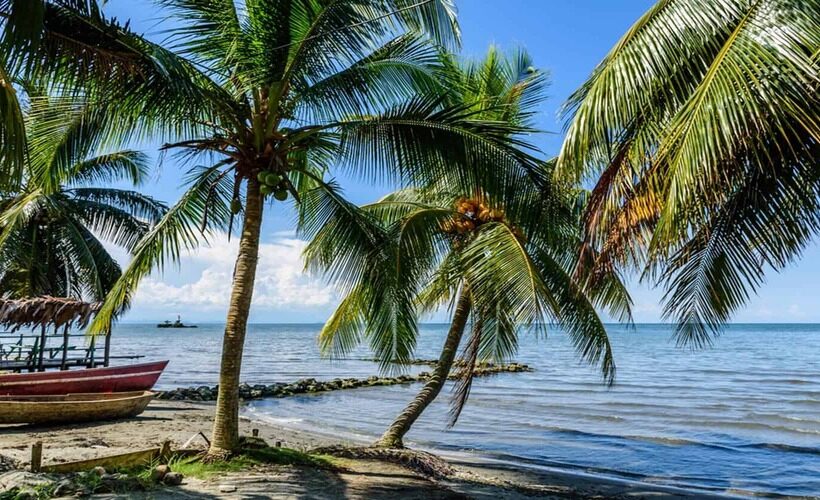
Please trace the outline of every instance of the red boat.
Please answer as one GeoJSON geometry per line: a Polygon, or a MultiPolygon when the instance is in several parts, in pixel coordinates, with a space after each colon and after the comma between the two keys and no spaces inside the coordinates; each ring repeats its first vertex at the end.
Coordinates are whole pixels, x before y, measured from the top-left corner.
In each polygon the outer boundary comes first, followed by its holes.
{"type": "Polygon", "coordinates": [[[59,395],[81,393],[100,393],[144,391],[149,389],[155,384],[168,362],[162,361],[117,367],[94,368],[79,370],[71,370],[29,373],[5,374],[0,376],[0,395],[20,396],[25,395],[59,395]]]}

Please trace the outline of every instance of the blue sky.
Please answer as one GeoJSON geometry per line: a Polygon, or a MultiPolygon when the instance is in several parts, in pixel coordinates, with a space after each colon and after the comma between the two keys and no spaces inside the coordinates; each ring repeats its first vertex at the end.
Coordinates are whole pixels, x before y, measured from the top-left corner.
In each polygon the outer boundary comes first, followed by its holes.
{"type": "MultiPolygon", "coordinates": [[[[538,125],[549,132],[534,140],[550,156],[559,150],[563,130],[556,116],[561,103],[589,74],[592,69],[636,19],[653,4],[647,0],[457,0],[463,37],[463,56],[480,58],[491,43],[503,48],[526,47],[538,67],[552,74],[550,98],[543,106],[538,125]]],[[[256,298],[251,320],[262,322],[322,322],[333,308],[336,298],[332,290],[318,280],[302,275],[298,255],[303,243],[292,238],[292,216],[283,209],[267,211],[256,298]]],[[[168,269],[161,275],[152,276],[139,291],[133,308],[123,320],[139,321],[164,319],[178,313],[196,321],[222,321],[236,245],[216,240],[213,246],[185,259],[180,269],[168,269]]],[[[814,244],[805,253],[804,258],[779,275],[770,273],[768,281],[749,305],[735,317],[738,322],[820,322],[820,303],[815,294],[820,273],[820,252],[814,244]]],[[[150,0],[110,0],[105,11],[123,21],[130,18],[132,28],[159,42],[163,38],[162,30],[168,26],[150,0]]],[[[144,188],[152,196],[171,202],[180,194],[181,173],[186,167],[166,158],[154,181],[144,188]]],[[[630,287],[635,303],[635,317],[637,322],[655,322],[660,320],[659,300],[663,292],[632,282],[630,287]]],[[[340,178],[346,194],[357,203],[370,202],[390,190],[388,186],[370,186],[354,180],[340,178]]],[[[156,144],[145,144],[146,152],[156,148],[156,144]]]]}

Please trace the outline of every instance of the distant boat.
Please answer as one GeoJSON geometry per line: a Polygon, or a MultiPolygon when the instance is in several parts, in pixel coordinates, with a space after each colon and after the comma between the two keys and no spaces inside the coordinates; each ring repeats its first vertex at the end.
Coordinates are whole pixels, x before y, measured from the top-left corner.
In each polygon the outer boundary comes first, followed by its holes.
{"type": "Polygon", "coordinates": [[[159,328],[197,328],[197,325],[186,325],[182,323],[179,314],[177,320],[173,322],[166,320],[165,322],[155,325],[159,328]]]}
{"type": "Polygon", "coordinates": [[[155,362],[129,365],[125,366],[30,373],[0,374],[0,395],[59,395],[83,393],[104,393],[141,391],[151,389],[168,363],[168,360],[155,362]]]}
{"type": "Polygon", "coordinates": [[[133,417],[143,412],[156,393],[147,391],[100,394],[78,394],[43,396],[0,396],[0,424],[31,424],[88,422],[133,417]]]}

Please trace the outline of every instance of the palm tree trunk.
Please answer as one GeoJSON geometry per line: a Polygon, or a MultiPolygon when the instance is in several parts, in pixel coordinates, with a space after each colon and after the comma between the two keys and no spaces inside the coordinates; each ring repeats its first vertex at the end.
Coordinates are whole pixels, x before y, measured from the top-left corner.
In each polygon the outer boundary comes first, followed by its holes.
{"type": "Polygon", "coordinates": [[[254,177],[248,180],[246,204],[242,232],[234,271],[231,295],[223,342],[218,395],[210,447],[208,455],[217,458],[227,456],[237,448],[239,440],[239,396],[238,392],[242,357],[247,324],[252,298],[257,265],[262,214],[262,199],[258,183],[254,177]]]}
{"type": "Polygon", "coordinates": [[[454,312],[451,325],[438,361],[430,378],[418,394],[395,420],[376,443],[375,447],[394,448],[402,448],[404,436],[423,412],[437,396],[446,382],[461,340],[463,336],[472,306],[469,290],[464,286],[454,312]]]}

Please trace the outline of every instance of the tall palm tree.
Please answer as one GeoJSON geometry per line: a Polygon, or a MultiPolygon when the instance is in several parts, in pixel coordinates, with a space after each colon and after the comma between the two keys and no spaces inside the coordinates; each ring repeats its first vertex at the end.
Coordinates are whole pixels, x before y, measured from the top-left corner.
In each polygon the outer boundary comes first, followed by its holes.
{"type": "Polygon", "coordinates": [[[23,107],[26,151],[25,169],[20,190],[0,192],[0,294],[15,298],[48,295],[101,302],[122,273],[120,267],[104,246],[102,240],[130,251],[164,213],[166,206],[133,190],[97,187],[98,183],[125,181],[139,187],[148,174],[146,155],[136,151],[126,150],[97,153],[101,137],[106,131],[99,128],[94,111],[85,103],[63,100],[34,92],[26,95],[23,107]]]}
{"type": "Polygon", "coordinates": [[[797,256],[820,228],[820,172],[817,168],[820,146],[820,0],[664,0],[657,3],[632,26],[565,105],[569,128],[560,154],[559,173],[596,181],[586,217],[588,247],[600,250],[599,267],[628,262],[645,268],[646,276],[666,288],[664,315],[677,321],[678,341],[699,345],[707,342],[763,282],[766,268],[780,270],[797,256]]]}
{"type": "MultiPolygon", "coordinates": [[[[570,262],[578,243],[578,226],[572,198],[540,171],[526,188],[498,198],[479,190],[463,191],[442,181],[426,191],[402,190],[362,209],[358,225],[368,224],[369,232],[352,231],[349,219],[336,220],[317,229],[305,253],[308,267],[329,274],[333,280],[346,286],[343,301],[321,331],[320,341],[323,352],[342,356],[366,337],[386,369],[399,342],[402,362],[411,357],[417,336],[416,319],[419,313],[439,308],[444,302],[454,301],[453,317],[441,354],[430,379],[379,440],[378,446],[401,447],[405,433],[440,392],[449,375],[470,318],[474,321],[452,415],[454,424],[469,393],[473,369],[478,359],[506,360],[516,351],[518,328],[523,325],[542,331],[550,318],[561,323],[588,361],[601,361],[602,370],[610,383],[614,376],[614,364],[606,332],[594,309],[595,296],[571,276],[570,262]],[[397,316],[410,326],[399,339],[386,334],[397,316]]],[[[483,60],[459,64],[449,57],[447,79],[452,99],[481,117],[531,129],[531,119],[543,97],[546,76],[533,68],[531,59],[522,49],[505,57],[493,46],[483,60]]],[[[629,298],[615,275],[599,282],[599,289],[609,287],[610,296],[601,293],[596,297],[628,316],[629,298]]]]}
{"type": "Polygon", "coordinates": [[[458,34],[454,8],[449,0],[162,0],[158,2],[177,23],[169,47],[159,46],[106,18],[95,2],[33,1],[44,8],[33,12],[28,1],[4,1],[35,16],[26,22],[12,16],[7,26],[8,38],[19,54],[14,65],[65,87],[80,85],[88,95],[103,97],[110,107],[111,126],[127,135],[164,134],[169,140],[164,149],[177,153],[179,159],[198,163],[190,171],[188,188],[177,203],[137,246],[133,258],[89,329],[98,333],[147,273],[203,242],[204,234],[232,230],[234,215],[241,218],[242,226],[223,343],[218,398],[210,454],[213,458],[231,453],[238,445],[238,386],[247,319],[251,304],[265,200],[303,199],[309,195],[316,203],[300,204],[300,217],[316,222],[350,210],[335,184],[323,177],[337,165],[362,178],[401,182],[425,183],[441,179],[512,191],[535,161],[508,140],[513,130],[505,124],[475,118],[468,108],[448,106],[437,74],[441,66],[439,49],[457,44],[458,34]],[[19,43],[20,32],[34,36],[36,43],[19,43]],[[64,41],[84,36],[88,41],[80,45],[64,41]]]}

